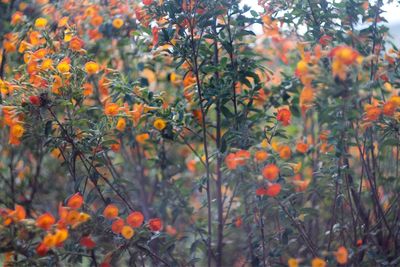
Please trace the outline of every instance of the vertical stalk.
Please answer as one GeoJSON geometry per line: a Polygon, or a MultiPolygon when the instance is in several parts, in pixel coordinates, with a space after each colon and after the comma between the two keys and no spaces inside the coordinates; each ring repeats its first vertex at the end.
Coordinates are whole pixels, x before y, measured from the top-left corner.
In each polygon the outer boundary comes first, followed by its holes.
{"type": "Polygon", "coordinates": [[[200,79],[199,74],[198,61],[198,57],[196,47],[196,43],[194,37],[194,26],[189,18],[190,36],[190,40],[192,52],[192,58],[191,58],[193,69],[195,76],[200,109],[202,117],[201,121],[202,125],[203,148],[204,150],[206,170],[206,184],[207,204],[208,226],[207,251],[207,262],[209,267],[211,267],[212,251],[211,245],[212,229],[211,221],[212,219],[211,207],[211,203],[210,171],[208,148],[207,132],[206,125],[206,113],[203,104],[202,88],[200,79]]]}
{"type": "MultiPolygon", "coordinates": [[[[222,164],[221,145],[221,102],[220,97],[221,96],[217,95],[216,110],[216,136],[217,158],[217,162],[216,171],[217,177],[216,181],[217,207],[218,218],[217,237],[217,245],[216,258],[217,266],[222,266],[223,242],[223,237],[224,223],[223,212],[222,189],[222,173],[221,168],[222,164]]],[[[215,18],[213,25],[214,43],[214,51],[213,64],[217,67],[219,62],[218,45],[218,36],[216,26],[217,22],[215,18]]],[[[219,81],[219,74],[217,70],[214,74],[215,82],[219,81]]]]}

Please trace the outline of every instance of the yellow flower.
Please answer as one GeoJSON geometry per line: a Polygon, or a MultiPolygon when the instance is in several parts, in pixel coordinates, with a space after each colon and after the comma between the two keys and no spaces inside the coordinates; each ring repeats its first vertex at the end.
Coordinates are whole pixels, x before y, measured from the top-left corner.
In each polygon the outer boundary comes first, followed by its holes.
{"type": "Polygon", "coordinates": [[[308,69],[308,65],[306,61],[302,60],[300,60],[297,64],[296,73],[297,71],[298,75],[303,75],[307,73],[308,69]]]}
{"type": "Polygon", "coordinates": [[[84,222],[88,221],[91,217],[89,214],[82,212],[80,213],[79,214],[79,222],[84,222]]]}
{"type": "Polygon", "coordinates": [[[122,19],[118,18],[117,18],[113,20],[112,24],[114,28],[119,29],[123,26],[124,23],[122,19]]]}
{"type": "Polygon", "coordinates": [[[37,18],[35,21],[35,27],[39,28],[43,28],[46,27],[47,23],[48,23],[47,19],[40,17],[41,18],[37,18]]]}
{"type": "Polygon", "coordinates": [[[57,69],[59,72],[65,74],[63,73],[68,73],[70,70],[70,65],[69,63],[65,61],[61,61],[57,66],[57,69]]]}
{"type": "Polygon", "coordinates": [[[46,59],[44,60],[43,61],[41,67],[42,70],[47,70],[51,68],[53,63],[53,60],[51,59],[46,59]]]}
{"type": "Polygon", "coordinates": [[[126,120],[123,118],[119,118],[117,122],[116,129],[121,132],[123,132],[125,130],[126,126],[126,120]]]}
{"type": "Polygon", "coordinates": [[[71,41],[72,37],[73,37],[73,33],[70,29],[66,29],[64,32],[64,41],[67,42],[71,41]]]}
{"type": "Polygon", "coordinates": [[[123,227],[121,231],[121,235],[126,239],[131,239],[133,236],[135,232],[130,226],[126,225],[124,226],[123,227]]]}
{"type": "Polygon", "coordinates": [[[56,244],[60,244],[65,241],[68,237],[68,230],[66,229],[57,229],[55,233],[56,243],[56,244]]]}
{"type": "Polygon", "coordinates": [[[89,76],[90,75],[97,73],[99,70],[99,66],[96,62],[90,61],[85,64],[85,70],[89,76]]]}
{"type": "Polygon", "coordinates": [[[166,127],[167,123],[165,122],[166,121],[160,118],[159,118],[155,120],[153,124],[153,125],[157,130],[161,131],[166,127]]]}

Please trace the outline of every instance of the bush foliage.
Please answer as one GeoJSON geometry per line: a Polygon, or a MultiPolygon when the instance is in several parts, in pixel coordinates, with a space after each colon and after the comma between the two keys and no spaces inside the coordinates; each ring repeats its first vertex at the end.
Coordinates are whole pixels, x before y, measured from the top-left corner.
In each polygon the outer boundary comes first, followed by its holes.
{"type": "Polygon", "coordinates": [[[382,8],[390,1],[338,0],[258,0],[262,12],[257,12],[238,0],[145,0],[141,1],[103,0],[74,1],[70,0],[0,0],[0,108],[0,250],[4,266],[310,266],[400,266],[400,207],[399,192],[400,114],[400,52],[390,37],[382,8]]]}

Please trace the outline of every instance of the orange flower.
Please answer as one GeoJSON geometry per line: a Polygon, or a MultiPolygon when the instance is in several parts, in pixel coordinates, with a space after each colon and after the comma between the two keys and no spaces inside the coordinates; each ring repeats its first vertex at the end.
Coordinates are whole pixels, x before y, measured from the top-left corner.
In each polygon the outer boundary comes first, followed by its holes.
{"type": "Polygon", "coordinates": [[[262,150],[258,151],[257,151],[254,156],[255,157],[255,161],[260,162],[261,162],[265,161],[268,157],[268,153],[264,151],[260,151],[262,150]]]}
{"type": "Polygon", "coordinates": [[[117,143],[114,143],[110,145],[110,147],[113,152],[117,152],[120,151],[121,145],[118,141],[117,143]]]}
{"type": "Polygon", "coordinates": [[[233,170],[237,168],[237,164],[236,157],[235,153],[232,153],[228,154],[225,158],[225,164],[226,164],[228,169],[233,170]]]}
{"type": "Polygon", "coordinates": [[[154,219],[150,219],[148,223],[149,225],[150,230],[155,232],[159,231],[163,228],[163,224],[161,219],[159,218],[152,218],[154,219]]]}
{"type": "Polygon", "coordinates": [[[227,168],[233,170],[237,168],[237,166],[242,166],[246,164],[251,155],[249,151],[245,150],[240,150],[235,153],[231,153],[227,155],[225,159],[225,163],[227,166],[227,168]]]}
{"type": "Polygon", "coordinates": [[[25,131],[24,127],[22,125],[18,124],[15,124],[11,126],[9,139],[9,143],[14,145],[18,145],[20,144],[20,140],[23,135],[25,131]]]}
{"type": "Polygon", "coordinates": [[[262,171],[262,175],[265,176],[263,177],[271,181],[276,179],[278,177],[280,170],[275,164],[269,164],[265,166],[262,171]]]}
{"type": "Polygon", "coordinates": [[[136,212],[132,212],[126,219],[127,223],[134,228],[140,227],[143,224],[144,218],[143,214],[141,212],[135,211],[136,212]]]}
{"type": "Polygon", "coordinates": [[[126,126],[126,120],[123,118],[119,118],[117,122],[116,129],[121,132],[123,132],[125,130],[126,126]]]}
{"type": "Polygon", "coordinates": [[[99,15],[95,15],[97,16],[93,16],[90,21],[91,25],[95,27],[96,27],[100,26],[103,22],[103,17],[99,15]]]}
{"type": "Polygon", "coordinates": [[[362,58],[357,51],[356,52],[353,48],[346,46],[340,46],[333,48],[330,53],[329,56],[333,58],[332,65],[332,72],[333,76],[338,77],[342,80],[345,80],[346,78],[348,66],[353,64],[357,62],[358,61],[362,60],[362,58]]]}
{"type": "Polygon", "coordinates": [[[335,251],[336,260],[339,264],[343,265],[347,263],[348,261],[348,253],[347,249],[343,246],[340,246],[336,252],[335,251]]]}
{"type": "Polygon", "coordinates": [[[79,192],[70,197],[67,203],[67,206],[73,209],[78,209],[82,206],[83,202],[83,198],[81,194],[79,192]]]}
{"type": "Polygon", "coordinates": [[[310,180],[302,180],[302,178],[300,174],[298,174],[293,177],[293,184],[297,187],[295,188],[296,192],[301,192],[305,191],[310,183],[310,180]]]}
{"type": "Polygon", "coordinates": [[[135,138],[136,141],[141,144],[144,144],[150,137],[148,133],[144,133],[137,135],[135,138]]]}
{"type": "Polygon", "coordinates": [[[84,45],[84,44],[83,40],[76,36],[75,36],[70,40],[69,44],[69,48],[74,51],[78,51],[82,49],[84,45]]]}
{"type": "Polygon", "coordinates": [[[66,26],[68,22],[69,18],[70,17],[62,17],[59,21],[57,26],[60,28],[66,26]]]}
{"type": "Polygon", "coordinates": [[[52,214],[48,213],[45,213],[38,217],[36,221],[36,225],[40,228],[44,229],[45,230],[49,230],[54,223],[55,223],[55,219],[52,214]]]}
{"type": "Polygon", "coordinates": [[[22,12],[18,11],[16,12],[12,15],[11,21],[11,25],[15,25],[21,22],[22,22],[24,15],[22,12]]]}
{"type": "Polygon", "coordinates": [[[283,109],[279,109],[277,114],[276,119],[281,122],[283,126],[286,126],[290,124],[291,114],[290,110],[286,108],[281,108],[283,109]]]}
{"type": "Polygon", "coordinates": [[[380,108],[370,104],[368,104],[364,107],[365,113],[365,120],[370,122],[375,121],[378,119],[382,112],[382,110],[380,108]]]}
{"type": "Polygon", "coordinates": [[[135,232],[130,226],[125,225],[125,226],[122,227],[121,234],[125,239],[131,239],[133,236],[135,232]]]}
{"type": "Polygon", "coordinates": [[[70,210],[67,214],[66,219],[65,217],[65,222],[70,225],[73,225],[79,222],[80,213],[76,210],[70,210]]]}
{"type": "Polygon", "coordinates": [[[312,88],[308,86],[306,86],[302,91],[300,95],[300,106],[307,105],[313,104],[312,103],[314,99],[314,92],[312,88]]]}
{"type": "Polygon", "coordinates": [[[60,94],[60,90],[59,89],[63,86],[62,79],[59,75],[55,75],[53,76],[54,80],[52,87],[52,92],[55,94],[60,94]]]}
{"type": "Polygon", "coordinates": [[[287,145],[283,145],[279,147],[279,154],[282,159],[286,160],[290,159],[291,155],[291,150],[289,146],[287,145]]]}
{"type": "Polygon", "coordinates": [[[116,234],[120,234],[122,229],[124,225],[124,220],[122,219],[118,219],[114,221],[113,222],[111,226],[112,231],[116,234]]]}
{"type": "Polygon", "coordinates": [[[24,207],[20,205],[16,204],[15,207],[16,208],[7,215],[15,222],[18,222],[25,219],[26,217],[26,212],[24,207]]]}
{"type": "Polygon", "coordinates": [[[48,232],[46,236],[44,236],[43,240],[43,244],[48,247],[51,248],[55,247],[57,243],[57,239],[55,235],[56,234],[49,233],[48,232]]]}
{"type": "Polygon", "coordinates": [[[116,218],[118,215],[118,211],[119,213],[118,207],[112,204],[110,204],[104,209],[103,214],[103,216],[106,218],[111,220],[112,219],[116,218]]]}
{"type": "Polygon", "coordinates": [[[348,46],[339,46],[332,49],[329,55],[331,57],[335,59],[333,60],[337,60],[344,64],[349,65],[355,63],[356,60],[359,55],[357,51],[356,51],[352,48],[348,46]]]}
{"type": "Polygon", "coordinates": [[[296,145],[296,149],[298,152],[303,154],[307,152],[308,149],[308,145],[307,144],[303,142],[300,142],[296,145]]]}
{"type": "Polygon", "coordinates": [[[294,258],[290,258],[288,261],[288,267],[298,267],[298,260],[294,258]]]}
{"type": "Polygon", "coordinates": [[[144,5],[151,5],[153,1],[154,0],[144,0],[142,1],[144,5]]]}
{"type": "Polygon", "coordinates": [[[85,64],[85,70],[88,75],[92,75],[98,73],[100,68],[100,67],[96,62],[90,61],[85,64]]]}
{"type": "Polygon", "coordinates": [[[190,71],[185,75],[185,76],[183,80],[184,89],[185,88],[187,88],[193,86],[196,82],[196,78],[194,74],[190,71]]]}
{"type": "Polygon", "coordinates": [[[93,92],[93,85],[89,83],[84,83],[83,86],[83,95],[86,96],[90,96],[93,92]]]}
{"type": "Polygon", "coordinates": [[[10,135],[13,139],[14,138],[18,139],[22,137],[25,131],[24,127],[20,124],[15,124],[11,127],[10,131],[10,135]]]}
{"type": "Polygon", "coordinates": [[[384,115],[389,116],[393,116],[396,110],[397,106],[395,102],[393,101],[390,101],[386,102],[383,106],[382,111],[384,115]]]}
{"type": "Polygon", "coordinates": [[[104,111],[107,116],[114,116],[118,115],[119,111],[119,106],[117,104],[113,103],[107,103],[105,106],[105,111],[104,111]]]}
{"type": "Polygon", "coordinates": [[[314,267],[326,267],[326,263],[323,259],[316,257],[318,258],[314,258],[311,263],[311,266],[314,267]]]}
{"type": "Polygon", "coordinates": [[[236,161],[237,165],[241,166],[245,165],[247,161],[250,157],[251,155],[249,151],[245,150],[242,149],[235,153],[236,161]]]}

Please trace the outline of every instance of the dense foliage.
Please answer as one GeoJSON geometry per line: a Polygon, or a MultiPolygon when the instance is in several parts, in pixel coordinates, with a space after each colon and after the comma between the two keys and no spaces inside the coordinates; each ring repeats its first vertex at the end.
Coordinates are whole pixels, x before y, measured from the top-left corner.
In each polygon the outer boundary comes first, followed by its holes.
{"type": "Polygon", "coordinates": [[[400,111],[400,52],[390,37],[382,8],[389,1],[341,0],[258,0],[263,12],[256,12],[238,0],[153,0],[133,1],[111,0],[54,0],[0,0],[0,132],[0,252],[4,266],[310,266],[400,266],[400,201],[399,197],[400,111]]]}

